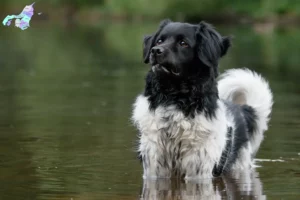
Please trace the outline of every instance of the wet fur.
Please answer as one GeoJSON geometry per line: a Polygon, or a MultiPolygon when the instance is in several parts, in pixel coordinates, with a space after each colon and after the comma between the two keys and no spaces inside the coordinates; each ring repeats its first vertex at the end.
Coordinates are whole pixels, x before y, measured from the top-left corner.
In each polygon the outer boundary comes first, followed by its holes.
{"type": "Polygon", "coordinates": [[[253,167],[253,158],[263,138],[263,132],[267,129],[272,103],[272,94],[266,81],[255,73],[248,70],[232,70],[224,74],[221,80],[217,82],[219,60],[226,54],[230,46],[230,37],[221,36],[212,26],[204,22],[194,25],[163,20],[156,33],[145,37],[143,54],[145,64],[165,66],[167,71],[158,67],[149,71],[146,77],[146,84],[144,92],[137,97],[134,106],[132,119],[139,131],[139,144],[138,151],[143,164],[144,172],[143,177],[148,179],[169,178],[173,175],[182,176],[187,180],[209,178],[238,169],[247,169],[253,167]],[[159,57],[154,56],[150,49],[156,46],[164,49],[164,54],[159,57]],[[177,42],[183,38],[189,41],[189,47],[181,48],[177,42]],[[157,40],[162,37],[166,38],[162,44],[156,45],[157,40]],[[244,79],[238,79],[235,75],[241,75],[244,79]],[[171,73],[174,71],[179,72],[177,76],[171,73]]]}

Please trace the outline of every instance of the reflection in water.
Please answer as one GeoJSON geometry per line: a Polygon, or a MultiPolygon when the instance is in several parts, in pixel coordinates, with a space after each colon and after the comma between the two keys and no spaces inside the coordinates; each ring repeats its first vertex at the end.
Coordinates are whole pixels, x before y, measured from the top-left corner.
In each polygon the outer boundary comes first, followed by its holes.
{"type": "Polygon", "coordinates": [[[256,171],[247,171],[245,172],[240,172],[230,175],[225,176],[211,180],[203,180],[197,183],[193,182],[177,182],[173,180],[161,179],[156,181],[150,180],[144,180],[144,184],[142,193],[141,200],[172,200],[170,199],[193,200],[200,199],[207,200],[232,199],[232,200],[239,199],[256,199],[263,200],[267,198],[263,193],[263,189],[262,184],[260,180],[256,171]]]}

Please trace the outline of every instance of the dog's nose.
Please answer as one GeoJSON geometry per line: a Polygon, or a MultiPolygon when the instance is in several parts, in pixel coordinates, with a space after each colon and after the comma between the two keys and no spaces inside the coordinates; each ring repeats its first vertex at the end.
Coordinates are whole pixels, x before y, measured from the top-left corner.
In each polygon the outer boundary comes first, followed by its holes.
{"type": "Polygon", "coordinates": [[[155,55],[159,55],[163,54],[164,50],[162,47],[154,47],[151,49],[151,53],[155,55]]]}

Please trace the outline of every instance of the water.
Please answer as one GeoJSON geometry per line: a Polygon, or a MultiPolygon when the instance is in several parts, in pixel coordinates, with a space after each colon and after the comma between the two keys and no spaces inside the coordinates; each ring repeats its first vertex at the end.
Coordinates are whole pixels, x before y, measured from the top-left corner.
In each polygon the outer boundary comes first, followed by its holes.
{"type": "Polygon", "coordinates": [[[232,177],[227,177],[187,184],[174,180],[170,182],[163,180],[156,182],[142,182],[142,168],[135,156],[134,150],[136,139],[136,131],[130,122],[131,106],[137,94],[143,90],[144,76],[148,68],[142,64],[141,41],[143,34],[150,33],[156,29],[156,24],[117,24],[107,23],[92,27],[88,26],[78,26],[70,27],[54,25],[36,25],[25,31],[14,28],[1,28],[0,35],[0,183],[0,199],[12,200],[21,199],[73,200],[78,199],[116,199],[120,200],[135,199],[293,199],[300,199],[300,88],[299,84],[300,62],[300,29],[294,28],[277,29],[245,26],[218,28],[224,34],[233,34],[235,38],[233,47],[221,64],[221,71],[227,68],[248,67],[262,73],[270,82],[275,98],[275,103],[269,130],[258,154],[258,168],[252,173],[236,174],[232,177]]]}

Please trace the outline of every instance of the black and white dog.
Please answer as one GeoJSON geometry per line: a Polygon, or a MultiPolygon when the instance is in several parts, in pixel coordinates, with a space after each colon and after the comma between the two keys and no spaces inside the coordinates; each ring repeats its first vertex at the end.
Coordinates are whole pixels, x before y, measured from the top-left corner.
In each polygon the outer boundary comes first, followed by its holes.
{"type": "Polygon", "coordinates": [[[150,63],[151,69],[146,76],[146,84],[144,92],[137,97],[134,107],[132,119],[139,131],[139,154],[143,164],[144,174],[145,179],[169,178],[175,175],[191,180],[209,178],[237,170],[250,169],[253,165],[253,159],[263,139],[263,134],[268,128],[268,123],[273,103],[272,96],[268,83],[260,75],[247,69],[232,69],[222,75],[218,82],[218,64],[221,57],[225,55],[231,44],[230,37],[223,37],[209,24],[202,22],[196,25],[165,20],[160,25],[157,32],[144,38],[144,63],[150,63]]]}

